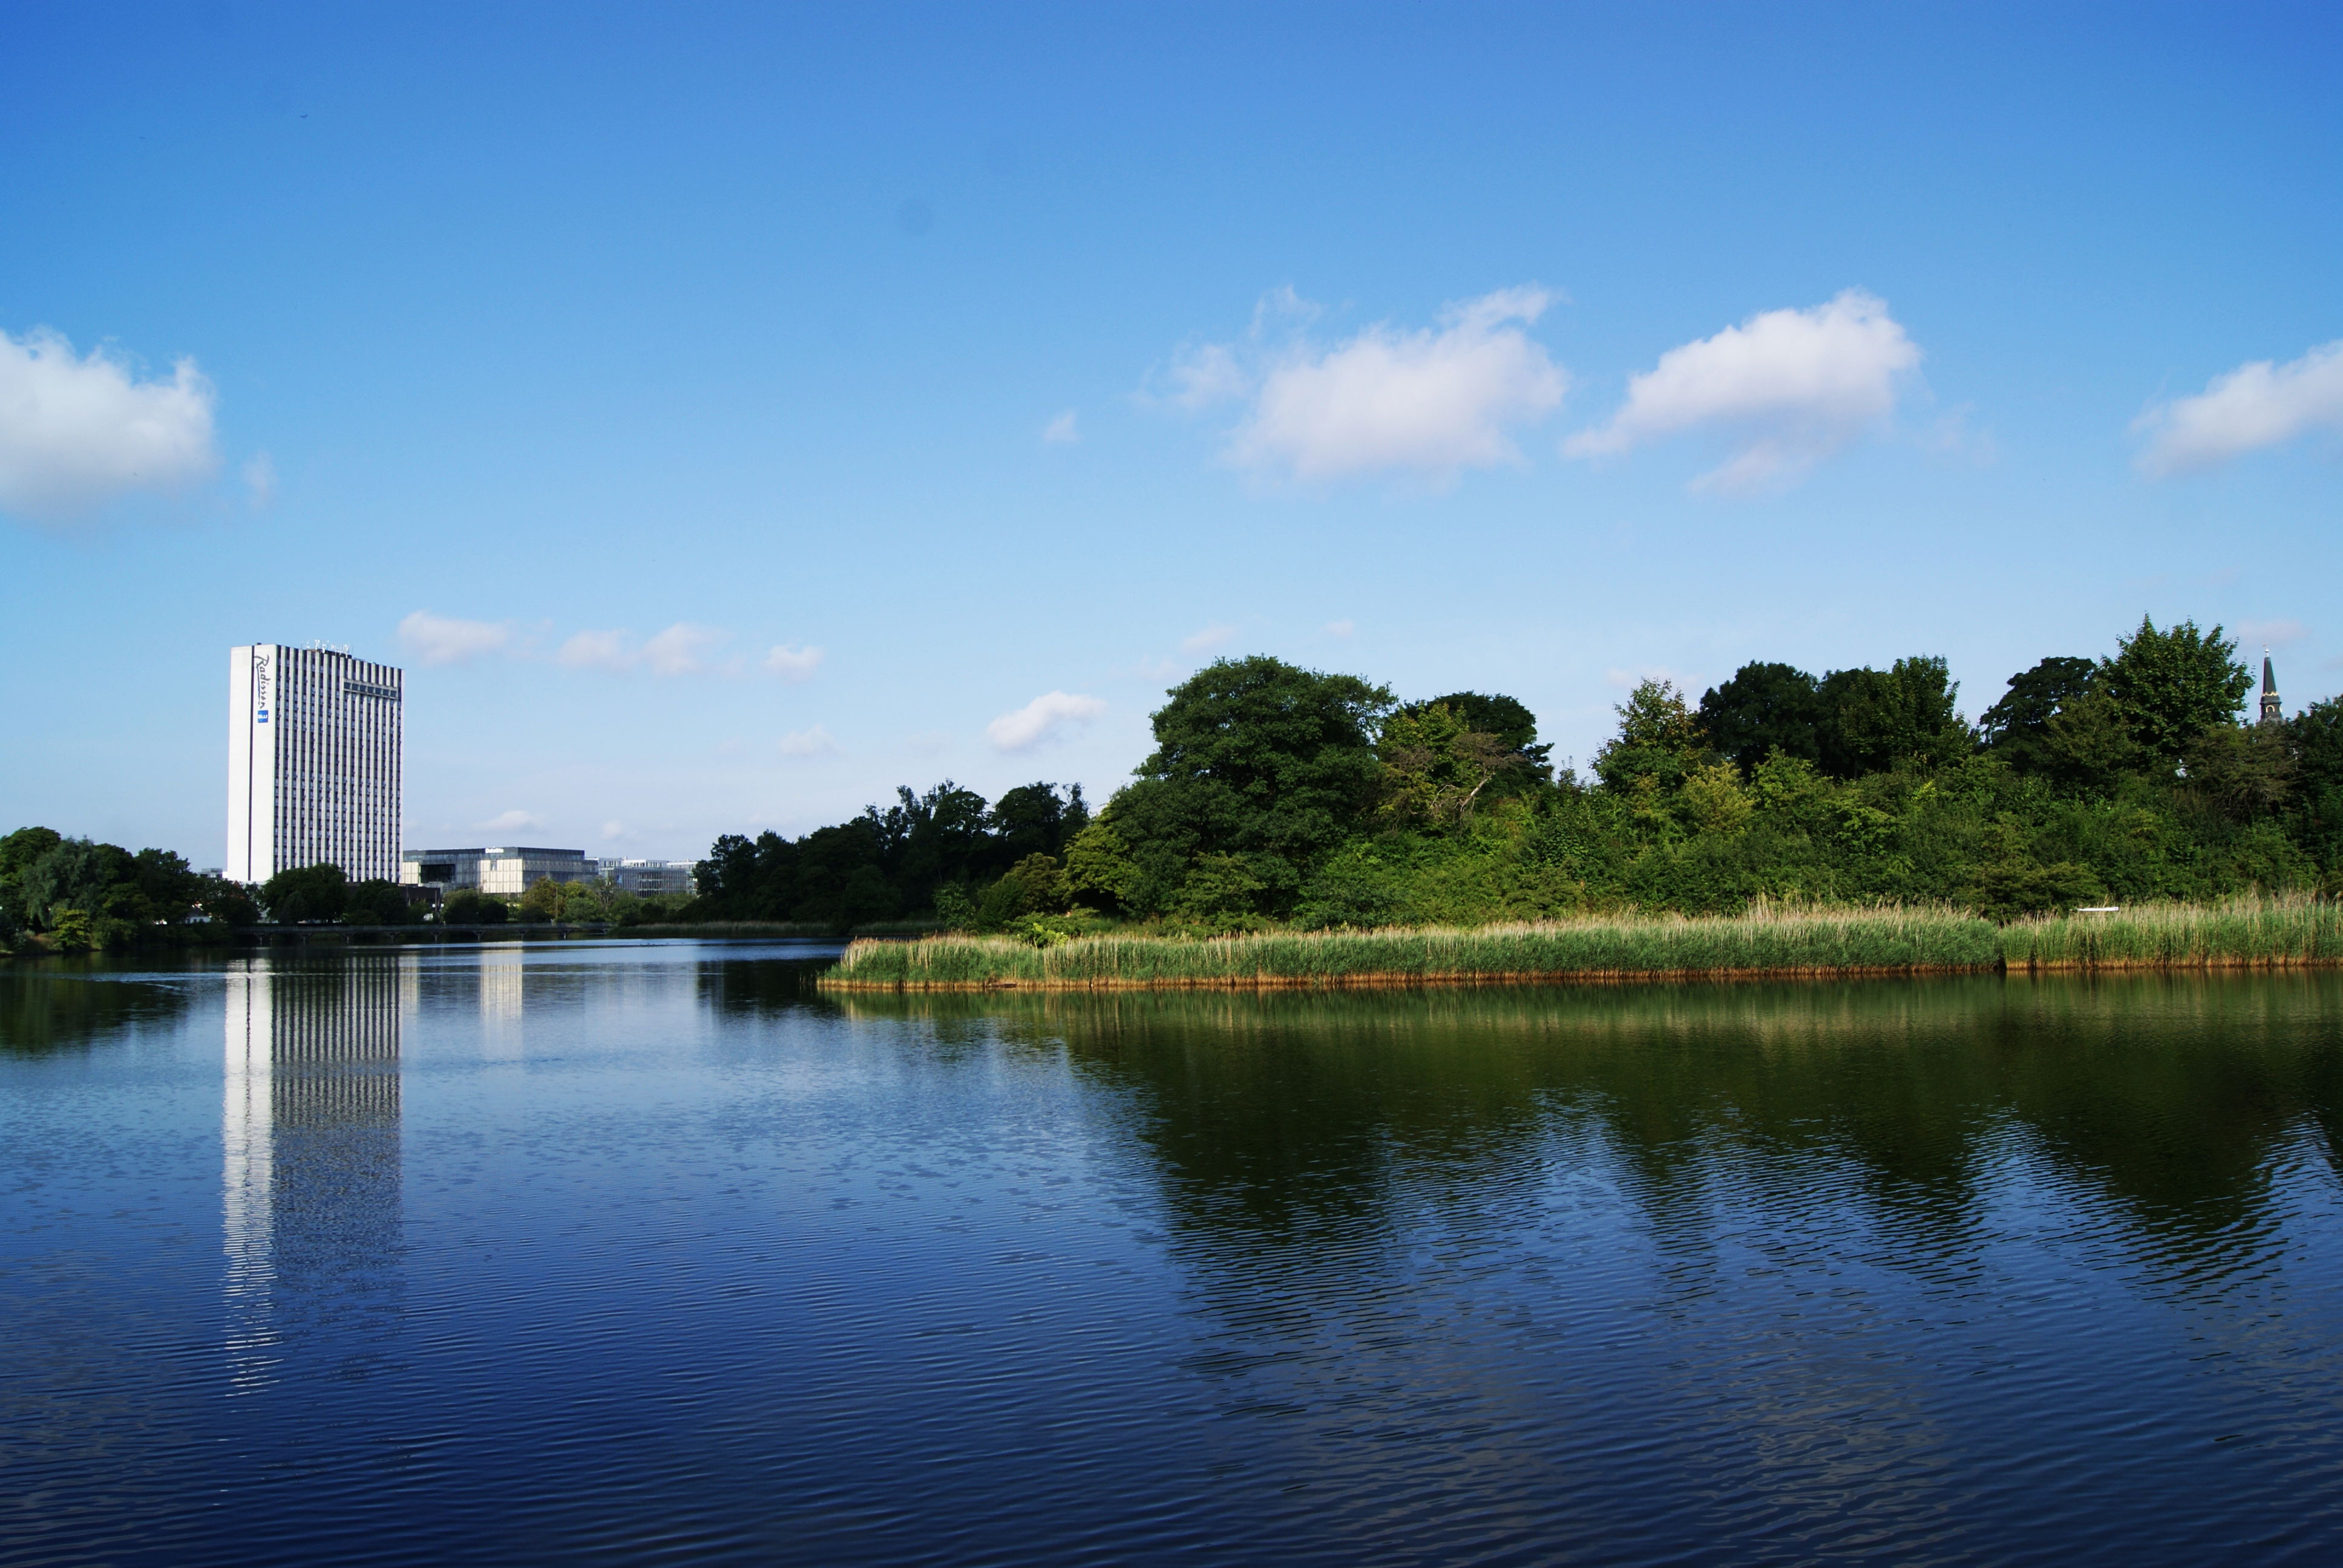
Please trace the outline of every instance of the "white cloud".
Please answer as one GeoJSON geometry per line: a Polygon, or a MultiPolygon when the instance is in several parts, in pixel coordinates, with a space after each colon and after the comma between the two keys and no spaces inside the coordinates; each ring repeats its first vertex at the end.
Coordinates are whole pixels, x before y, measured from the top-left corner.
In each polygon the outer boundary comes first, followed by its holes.
{"type": "Polygon", "coordinates": [[[37,327],[20,340],[0,331],[0,509],[45,521],[68,520],[135,491],[174,489],[209,477],[218,462],[213,446],[215,390],[190,357],[176,361],[169,380],[137,380],[133,368],[98,348],[79,358],[63,336],[37,327]]]}
{"type": "Polygon", "coordinates": [[[274,499],[277,481],[273,461],[266,451],[256,453],[243,465],[242,475],[253,507],[256,509],[266,508],[274,499]]]}
{"type": "Polygon", "coordinates": [[[1352,619],[1342,618],[1327,623],[1323,628],[1328,635],[1345,639],[1350,638],[1355,632],[1355,624],[1352,619]]]}
{"type": "Polygon", "coordinates": [[[700,673],[708,668],[702,656],[726,640],[729,634],[709,628],[679,621],[651,638],[645,643],[641,656],[655,676],[672,677],[700,673]]]}
{"type": "Polygon", "coordinates": [[[508,810],[488,820],[476,825],[479,829],[495,832],[524,829],[538,829],[544,825],[541,819],[533,813],[516,809],[508,810]]]}
{"type": "Polygon", "coordinates": [[[1167,401],[1190,409],[1242,398],[1251,405],[1231,438],[1228,456],[1242,465],[1308,481],[1403,471],[1445,481],[1463,470],[1519,462],[1509,430],[1542,418],[1563,401],[1570,378],[1525,332],[1557,297],[1544,289],[1525,286],[1503,290],[1443,308],[1440,328],[1408,331],[1380,323],[1321,351],[1298,338],[1283,350],[1261,348],[1265,318],[1273,315],[1306,317],[1310,308],[1286,290],[1263,301],[1248,340],[1237,345],[1204,345],[1174,359],[1167,401]]]}
{"type": "Polygon", "coordinates": [[[506,648],[512,634],[507,624],[441,617],[419,608],[402,619],[397,631],[400,646],[427,665],[455,665],[506,648]]]}
{"type": "Polygon", "coordinates": [[[822,725],[818,724],[808,729],[785,734],[778,743],[778,751],[785,757],[802,758],[836,754],[840,749],[837,742],[822,725]]]}
{"type": "Polygon", "coordinates": [[[1087,722],[1105,710],[1107,704],[1098,698],[1052,691],[1037,698],[1021,709],[991,720],[986,731],[994,747],[1003,751],[1025,750],[1053,736],[1064,724],[1087,722]]]}
{"type": "MultiPolygon", "coordinates": [[[[705,656],[729,639],[730,634],[716,628],[679,621],[648,639],[639,649],[630,645],[628,633],[623,630],[581,631],[568,638],[556,652],[557,661],[570,668],[604,669],[621,672],[646,666],[656,677],[679,677],[709,672],[713,668],[705,656]]],[[[739,660],[729,661],[723,668],[726,674],[739,674],[739,660]]]]}
{"type": "Polygon", "coordinates": [[[605,631],[580,631],[565,641],[555,655],[558,662],[571,668],[591,668],[622,671],[632,667],[637,657],[627,644],[628,634],[620,630],[605,631]]]}
{"type": "Polygon", "coordinates": [[[636,836],[621,822],[616,819],[604,822],[599,836],[606,841],[618,841],[630,839],[636,836]]]}
{"type": "Polygon", "coordinates": [[[1182,639],[1180,646],[1183,652],[1200,655],[1217,651],[1230,646],[1238,637],[1238,628],[1226,623],[1212,623],[1182,639]]]}
{"type": "Polygon", "coordinates": [[[1068,409],[1054,417],[1042,430],[1041,440],[1048,444],[1074,444],[1080,441],[1077,410],[1068,409]]]}
{"type": "Polygon", "coordinates": [[[824,660],[824,649],[812,645],[802,648],[793,648],[786,645],[777,645],[770,649],[763,660],[763,668],[769,673],[789,683],[799,683],[810,678],[824,660]]]}
{"type": "Polygon", "coordinates": [[[1744,444],[1725,465],[1695,481],[1694,488],[1735,493],[1784,486],[1894,414],[1904,378],[1918,366],[1922,353],[1876,296],[1849,288],[1815,308],[1772,310],[1664,354],[1654,369],[1631,378],[1626,403],[1605,426],[1575,433],[1563,446],[1566,457],[1593,457],[1622,453],[1646,442],[1706,425],[1731,429],[1744,444]]]}
{"type": "Polygon", "coordinates": [[[2296,360],[2281,365],[2268,360],[2250,362],[2213,379],[2203,393],[2154,407],[2135,422],[2134,429],[2151,437],[2137,462],[2142,471],[2158,477],[2216,466],[2250,451],[2279,445],[2316,429],[2343,432],[2343,339],[2316,347],[2296,360]]]}
{"type": "Polygon", "coordinates": [[[2301,622],[2291,618],[2268,620],[2242,620],[2235,629],[2240,643],[2248,647],[2266,645],[2272,648],[2282,648],[2302,641],[2307,634],[2301,622]]]}

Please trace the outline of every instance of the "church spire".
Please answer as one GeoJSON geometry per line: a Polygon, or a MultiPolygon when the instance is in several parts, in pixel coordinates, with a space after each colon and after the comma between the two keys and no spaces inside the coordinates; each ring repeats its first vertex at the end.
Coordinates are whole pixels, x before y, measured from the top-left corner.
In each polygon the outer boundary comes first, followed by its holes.
{"type": "Polygon", "coordinates": [[[2273,668],[2268,650],[2266,647],[2263,668],[2259,719],[2262,724],[2274,724],[2282,720],[2280,699],[2276,688],[2273,668]]]}

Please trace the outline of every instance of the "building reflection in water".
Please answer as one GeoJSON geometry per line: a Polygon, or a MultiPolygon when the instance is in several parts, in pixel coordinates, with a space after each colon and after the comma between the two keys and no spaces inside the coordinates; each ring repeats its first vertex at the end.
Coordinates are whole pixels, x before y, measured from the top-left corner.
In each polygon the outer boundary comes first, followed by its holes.
{"type": "Polygon", "coordinates": [[[522,1028],[525,1000],[525,955],[517,948],[483,947],[478,955],[478,997],[482,1056],[488,1060],[514,1060],[525,1055],[522,1028]]]}
{"type": "Polygon", "coordinates": [[[229,1374],[235,1392],[253,1392],[272,1383],[285,1361],[323,1354],[345,1375],[364,1375],[396,1327],[399,1310],[402,1185],[399,1055],[403,1003],[414,994],[411,954],[279,967],[265,955],[243,960],[227,976],[223,1116],[223,1211],[229,1374]]]}

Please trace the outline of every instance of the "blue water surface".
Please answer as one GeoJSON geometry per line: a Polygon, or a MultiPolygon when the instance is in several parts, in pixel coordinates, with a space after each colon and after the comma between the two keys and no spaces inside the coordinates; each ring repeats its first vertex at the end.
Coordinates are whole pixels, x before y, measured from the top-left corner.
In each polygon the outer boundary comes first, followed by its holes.
{"type": "Polygon", "coordinates": [[[807,983],[825,949],[668,942],[416,949],[15,966],[0,973],[0,1553],[13,1563],[2326,1563],[2343,1552],[2343,1237],[2336,1157],[2343,1114],[2343,977],[2322,975],[1273,994],[826,999],[807,983]]]}

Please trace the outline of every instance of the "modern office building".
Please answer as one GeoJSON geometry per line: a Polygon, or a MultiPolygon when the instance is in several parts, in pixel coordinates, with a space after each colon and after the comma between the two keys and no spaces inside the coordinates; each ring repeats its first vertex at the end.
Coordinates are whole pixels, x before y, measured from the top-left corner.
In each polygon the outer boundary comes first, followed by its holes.
{"type": "Polygon", "coordinates": [[[545,877],[560,883],[593,880],[599,873],[599,865],[578,849],[525,847],[470,848],[404,851],[397,875],[401,884],[437,889],[443,894],[465,889],[498,896],[518,897],[545,877]]]}
{"type": "Polygon", "coordinates": [[[639,859],[604,859],[598,862],[600,873],[619,890],[639,896],[679,894],[689,896],[696,891],[695,863],[690,861],[667,861],[639,859]]]}
{"type": "Polygon", "coordinates": [[[399,866],[402,672],[394,667],[357,660],[343,649],[250,644],[231,649],[229,771],[226,878],[238,882],[261,883],[280,871],[322,863],[337,864],[351,880],[396,878],[399,866]]]}

